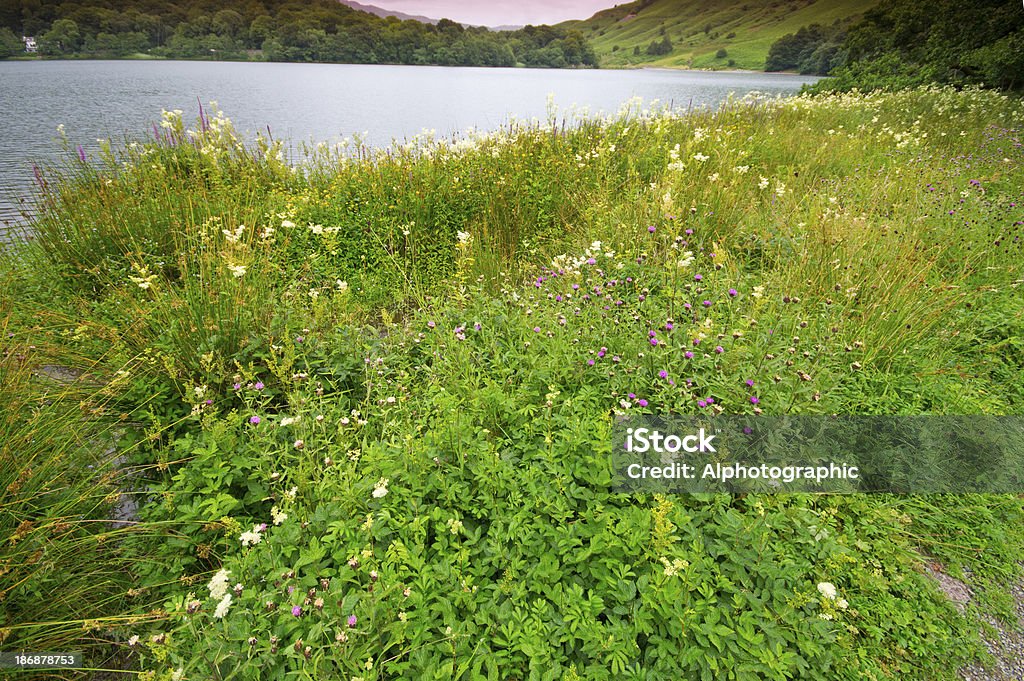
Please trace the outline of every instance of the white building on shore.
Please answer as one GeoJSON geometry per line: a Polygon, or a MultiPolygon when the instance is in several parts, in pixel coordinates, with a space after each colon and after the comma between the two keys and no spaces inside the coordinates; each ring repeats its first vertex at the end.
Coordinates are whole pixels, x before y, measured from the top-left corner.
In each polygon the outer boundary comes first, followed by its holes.
{"type": "Polygon", "coordinates": [[[37,45],[36,41],[34,37],[30,37],[23,36],[22,40],[25,46],[25,52],[29,53],[33,53],[37,52],[37,45]]]}

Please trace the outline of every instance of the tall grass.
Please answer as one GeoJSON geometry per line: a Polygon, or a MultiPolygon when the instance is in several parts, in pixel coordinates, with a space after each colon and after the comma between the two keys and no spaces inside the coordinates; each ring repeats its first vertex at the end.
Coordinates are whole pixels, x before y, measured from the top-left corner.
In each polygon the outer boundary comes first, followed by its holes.
{"type": "MultiPolygon", "coordinates": [[[[793,527],[793,541],[757,567],[808,604],[820,574],[845,575],[847,592],[871,610],[825,645],[816,614],[809,625],[788,601],[756,617],[792,616],[794,656],[848,662],[850,674],[939,673],[967,626],[915,583],[919,557],[977,520],[1000,563],[984,572],[992,579],[1015,573],[1007,558],[1020,538],[995,527],[1021,511],[1014,499],[961,498],[947,517],[917,522],[902,507],[938,515],[937,503],[887,499],[622,501],[588,476],[601,474],[597,428],[619,410],[791,413],[1018,413],[1024,408],[1022,330],[1020,102],[982,91],[920,90],[905,93],[735,100],[715,111],[627,110],[624,116],[518,123],[448,142],[422,137],[386,149],[310,147],[290,167],[265,140],[244,146],[223,117],[201,118],[194,131],[168,113],[153,138],[107,153],[98,168],[75,162],[50,178],[32,240],[3,262],[15,298],[0,317],[11,330],[0,381],[4,495],[5,644],[64,644],[121,637],[111,627],[148,614],[147,593],[167,607],[155,632],[182,624],[179,658],[210,653],[226,674],[252,628],[269,654],[305,620],[264,618],[246,610],[216,630],[225,648],[211,651],[182,594],[223,564],[253,573],[270,597],[297,559],[345,574],[351,556],[386,552],[397,571],[404,558],[390,531],[447,567],[422,583],[459,594],[461,635],[413,627],[422,647],[377,663],[419,664],[443,644],[453,669],[477,663],[475,642],[493,638],[462,615],[492,602],[449,579],[454,564],[470,573],[499,554],[474,554],[490,529],[528,523],[539,536],[557,526],[602,534],[603,512],[634,529],[594,539],[593,559],[621,566],[620,584],[640,574],[668,589],[668,552],[693,564],[690,598],[709,583],[741,583],[744,570],[673,546],[673,531],[698,532],[684,514],[703,514],[702,532],[732,540],[742,526],[793,527]],[[268,520],[275,505],[294,518],[275,535],[275,553],[242,552],[239,534],[268,520]],[[895,616],[943,631],[935,640],[913,639],[924,661],[909,658],[889,628],[895,616]],[[111,504],[135,486],[146,523],[111,525],[111,504]],[[32,376],[45,364],[77,369],[85,378],[66,384],[32,376]],[[418,531],[424,516],[451,521],[428,543],[418,531]],[[446,553],[466,520],[474,542],[446,553]],[[337,556],[320,556],[321,534],[338,543],[337,556]],[[826,552],[818,526],[830,523],[836,538],[826,552]],[[522,513],[530,502],[549,510],[549,516],[522,513]],[[52,589],[69,595],[32,607],[52,589]],[[531,465],[508,467],[509,451],[531,465]],[[674,345],[649,343],[654,329],[674,345]],[[394,492],[371,494],[391,478],[394,492]],[[124,480],[126,447],[134,477],[124,480]],[[406,476],[422,487],[399,489],[406,476]],[[657,548],[633,541],[651,535],[657,548]]],[[[650,640],[600,600],[652,617],[651,604],[594,578],[588,566],[559,582],[554,537],[526,547],[499,545],[519,561],[498,578],[480,567],[481,594],[501,591],[503,620],[526,613],[547,588],[513,573],[538,563],[556,588],[590,588],[587,644],[532,642],[570,665],[628,664],[650,640]]],[[[508,677],[525,671],[510,643],[487,660],[508,677]]],[[[285,641],[289,657],[264,660],[270,670],[302,660],[303,649],[285,641]]],[[[360,654],[376,655],[372,635],[354,630],[360,654]]],[[[172,653],[151,644],[159,668],[172,653]]],[[[355,674],[366,657],[338,665],[355,674]]]]}

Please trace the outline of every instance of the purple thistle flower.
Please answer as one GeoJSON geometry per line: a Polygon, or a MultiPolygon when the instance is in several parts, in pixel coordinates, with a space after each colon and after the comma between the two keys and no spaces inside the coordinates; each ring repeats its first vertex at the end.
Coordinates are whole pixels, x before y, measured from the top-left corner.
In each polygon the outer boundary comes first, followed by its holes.
{"type": "Polygon", "coordinates": [[[535,326],[532,330],[536,333],[540,333],[541,332],[541,328],[539,326],[535,326]]]}
{"type": "Polygon", "coordinates": [[[752,387],[754,386],[755,382],[753,379],[747,379],[745,382],[747,386],[752,387]]]}
{"type": "Polygon", "coordinates": [[[628,393],[628,398],[631,399],[631,400],[636,398],[636,394],[631,392],[632,393],[628,393]]]}
{"type": "Polygon", "coordinates": [[[730,297],[734,297],[738,295],[737,289],[731,288],[728,290],[728,294],[730,297]]]}
{"type": "Polygon", "coordinates": [[[433,329],[436,327],[436,324],[433,320],[427,322],[427,324],[428,328],[433,329]]]}
{"type": "Polygon", "coordinates": [[[355,627],[357,623],[357,617],[353,614],[347,618],[347,623],[350,628],[355,627]]]}
{"type": "Polygon", "coordinates": [[[586,261],[588,265],[595,265],[596,263],[596,259],[592,258],[590,258],[586,261]]]}
{"type": "Polygon", "coordinates": [[[709,307],[712,305],[712,301],[708,300],[704,300],[702,303],[704,307],[709,307]]]}
{"type": "Polygon", "coordinates": [[[79,158],[82,163],[87,163],[86,155],[84,149],[81,145],[77,145],[77,151],[79,158]]]}
{"type": "Polygon", "coordinates": [[[579,290],[579,284],[574,283],[572,286],[573,290],[579,290]]]}
{"type": "Polygon", "coordinates": [[[750,398],[750,402],[755,405],[759,403],[759,398],[755,396],[751,396],[750,398]]]}
{"type": "Polygon", "coordinates": [[[694,357],[694,353],[691,351],[686,351],[683,356],[687,359],[691,359],[694,357]]]}
{"type": "Polygon", "coordinates": [[[692,235],[694,231],[693,229],[686,229],[685,232],[686,235],[692,235]]]}
{"type": "Polygon", "coordinates": [[[648,232],[653,234],[656,230],[655,226],[652,225],[648,227],[648,232]]]}
{"type": "Polygon", "coordinates": [[[651,345],[656,347],[659,344],[657,339],[655,338],[650,338],[650,343],[651,345]]]}
{"type": "Polygon", "coordinates": [[[721,346],[716,346],[715,351],[717,354],[721,354],[725,351],[723,347],[721,346]]]}
{"type": "Polygon", "coordinates": [[[263,390],[265,386],[263,382],[259,381],[254,385],[254,389],[258,391],[263,390]]]}
{"type": "Polygon", "coordinates": [[[479,323],[475,323],[474,325],[474,329],[477,331],[479,331],[482,329],[482,325],[479,323]]]}
{"type": "Polygon", "coordinates": [[[587,365],[590,366],[594,366],[595,364],[595,360],[591,359],[587,361],[587,365]]]}
{"type": "Polygon", "coordinates": [[[301,606],[297,605],[296,605],[292,607],[291,611],[292,615],[296,617],[300,617],[302,614],[302,610],[301,606]]]}
{"type": "Polygon", "coordinates": [[[649,403],[646,399],[641,399],[639,400],[638,401],[638,405],[642,407],[647,407],[649,403]]]}
{"type": "Polygon", "coordinates": [[[694,280],[700,282],[698,281],[702,281],[702,275],[698,274],[694,275],[694,280]]]}
{"type": "Polygon", "coordinates": [[[707,406],[707,405],[705,401],[701,400],[702,401],[698,401],[698,406],[701,408],[703,408],[707,406]]]}
{"type": "Polygon", "coordinates": [[[668,374],[666,370],[660,370],[658,376],[663,379],[667,378],[668,374]]]}
{"type": "Polygon", "coordinates": [[[236,382],[236,383],[233,384],[233,389],[236,391],[241,389],[241,384],[236,382]]]}
{"type": "Polygon", "coordinates": [[[261,421],[260,417],[256,415],[252,415],[249,420],[251,424],[259,424],[261,421]]]}
{"type": "Polygon", "coordinates": [[[674,326],[672,322],[667,322],[665,325],[665,330],[670,331],[674,328],[674,326]]]}

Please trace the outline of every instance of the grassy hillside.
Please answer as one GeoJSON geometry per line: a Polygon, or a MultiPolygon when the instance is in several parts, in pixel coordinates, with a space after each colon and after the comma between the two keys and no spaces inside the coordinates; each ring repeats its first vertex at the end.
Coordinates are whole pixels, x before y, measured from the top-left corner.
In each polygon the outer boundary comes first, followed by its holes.
{"type": "Polygon", "coordinates": [[[874,0],[727,0],[711,3],[704,0],[640,0],[601,11],[586,21],[567,22],[561,26],[580,29],[591,42],[605,66],[651,65],[677,67],[763,69],[769,46],[781,37],[812,23],[827,25],[857,16],[878,3],[874,0]],[[667,35],[672,45],[672,51],[664,55],[649,55],[647,51],[652,42],[662,42],[667,35]],[[725,56],[715,56],[725,49],[725,56]]]}

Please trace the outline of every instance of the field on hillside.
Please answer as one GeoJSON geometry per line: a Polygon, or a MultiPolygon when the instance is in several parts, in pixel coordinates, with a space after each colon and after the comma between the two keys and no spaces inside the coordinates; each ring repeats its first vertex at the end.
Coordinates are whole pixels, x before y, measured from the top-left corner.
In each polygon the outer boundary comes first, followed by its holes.
{"type": "Polygon", "coordinates": [[[148,679],[953,679],[961,665],[982,655],[979,613],[1012,621],[1014,604],[1005,587],[1020,576],[1024,512],[1020,495],[622,494],[612,490],[613,419],[630,414],[1021,414],[1024,409],[1024,162],[1022,102],[988,90],[925,89],[898,93],[733,101],[716,111],[628,110],[604,120],[551,119],[445,142],[424,138],[385,151],[311,146],[294,166],[276,142],[239,140],[221,113],[189,123],[169,112],[151,135],[85,163],[70,149],[65,167],[40,171],[40,211],[30,241],[0,258],[0,490],[0,645],[6,650],[84,650],[92,668],[133,669],[148,679]],[[961,613],[943,596],[927,570],[963,579],[973,588],[974,603],[961,613]]]}
{"type": "Polygon", "coordinates": [[[601,11],[586,21],[565,22],[562,26],[581,30],[594,47],[603,66],[623,66],[638,65],[719,69],[729,68],[763,70],[770,45],[780,38],[810,24],[830,25],[837,21],[845,21],[860,15],[877,3],[858,0],[790,0],[770,4],[751,0],[733,0],[717,3],[711,8],[698,0],[642,0],[601,11]],[[672,45],[671,53],[650,55],[647,50],[652,43],[662,41],[667,37],[672,45]]]}

